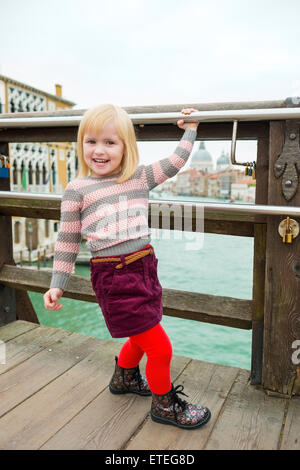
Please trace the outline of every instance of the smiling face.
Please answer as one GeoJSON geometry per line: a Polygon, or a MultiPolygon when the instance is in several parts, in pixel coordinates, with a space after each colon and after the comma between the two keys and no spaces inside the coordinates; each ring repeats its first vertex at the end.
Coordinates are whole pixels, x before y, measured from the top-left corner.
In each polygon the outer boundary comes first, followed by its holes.
{"type": "Polygon", "coordinates": [[[119,173],[125,147],[123,142],[119,136],[115,125],[113,121],[110,121],[105,124],[100,132],[96,132],[88,131],[83,138],[83,157],[90,170],[90,175],[93,177],[98,177],[109,176],[113,174],[119,173]]]}

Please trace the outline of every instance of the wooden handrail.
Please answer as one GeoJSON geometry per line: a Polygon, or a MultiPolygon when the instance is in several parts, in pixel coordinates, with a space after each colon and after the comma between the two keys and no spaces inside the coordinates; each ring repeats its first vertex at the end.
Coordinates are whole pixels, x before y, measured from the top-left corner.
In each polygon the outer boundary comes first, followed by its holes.
{"type": "MultiPolygon", "coordinates": [[[[232,327],[247,329],[251,329],[252,321],[252,301],[248,300],[183,291],[170,289],[163,289],[163,298],[164,314],[190,320],[207,322],[232,327]]],[[[43,293],[48,290],[51,278],[51,270],[36,270],[36,269],[4,265],[0,271],[0,284],[17,289],[26,290],[43,293]]],[[[91,283],[90,279],[82,276],[72,275],[64,292],[64,297],[91,302],[97,302],[91,283]]]]}

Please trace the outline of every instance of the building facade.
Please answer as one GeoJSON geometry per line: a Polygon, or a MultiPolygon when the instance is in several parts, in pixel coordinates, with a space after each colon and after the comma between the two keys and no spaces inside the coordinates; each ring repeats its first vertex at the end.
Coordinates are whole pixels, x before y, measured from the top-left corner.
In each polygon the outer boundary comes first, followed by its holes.
{"type": "MultiPolygon", "coordinates": [[[[25,143],[9,143],[10,179],[11,191],[24,192],[62,194],[68,182],[76,176],[77,163],[75,143],[70,142],[48,143],[25,143]]],[[[62,85],[55,84],[55,94],[48,93],[0,74],[0,113],[10,113],[52,111],[70,109],[76,104],[62,97],[62,85]]],[[[14,254],[17,263],[23,253],[25,260],[29,251],[32,258],[37,258],[37,252],[50,254],[54,246],[58,229],[58,221],[53,221],[34,219],[27,219],[13,216],[14,254]]]]}

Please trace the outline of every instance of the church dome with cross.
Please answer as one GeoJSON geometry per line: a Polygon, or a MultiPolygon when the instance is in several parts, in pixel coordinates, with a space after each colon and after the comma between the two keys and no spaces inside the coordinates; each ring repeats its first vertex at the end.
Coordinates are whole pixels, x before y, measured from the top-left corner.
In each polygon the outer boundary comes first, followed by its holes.
{"type": "Polygon", "coordinates": [[[190,168],[209,173],[212,173],[214,170],[213,160],[211,155],[205,147],[205,145],[204,141],[200,141],[198,149],[193,154],[191,160],[190,168]]]}

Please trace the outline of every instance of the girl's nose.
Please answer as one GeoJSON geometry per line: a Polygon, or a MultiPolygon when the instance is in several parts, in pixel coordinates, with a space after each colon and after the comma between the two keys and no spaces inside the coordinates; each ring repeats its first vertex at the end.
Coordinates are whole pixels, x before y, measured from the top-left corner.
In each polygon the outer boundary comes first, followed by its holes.
{"type": "Polygon", "coordinates": [[[103,146],[100,144],[98,144],[95,149],[95,154],[100,155],[102,155],[104,152],[103,146]]]}

